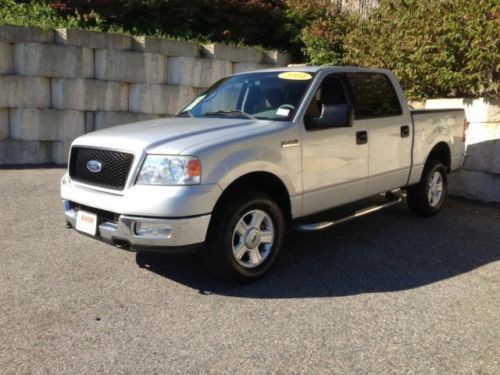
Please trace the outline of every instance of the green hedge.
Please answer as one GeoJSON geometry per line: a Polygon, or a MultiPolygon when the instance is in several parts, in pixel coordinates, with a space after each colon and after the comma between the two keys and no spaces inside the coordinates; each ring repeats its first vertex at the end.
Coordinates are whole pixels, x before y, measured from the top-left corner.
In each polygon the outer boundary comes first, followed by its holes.
{"type": "Polygon", "coordinates": [[[104,24],[104,20],[99,15],[92,11],[84,15],[77,12],[70,14],[63,15],[55,8],[49,6],[43,2],[39,1],[31,1],[23,2],[11,0],[0,0],[0,24],[6,24],[26,26],[38,26],[44,28],[56,28],[60,27],[89,29],[94,30],[102,30],[107,29],[104,24]]]}
{"type": "Polygon", "coordinates": [[[434,1],[392,0],[381,0],[380,7],[371,14],[368,19],[352,19],[352,15],[340,14],[330,14],[314,19],[310,26],[303,30],[304,51],[308,59],[315,64],[334,64],[388,68],[395,72],[405,88],[407,96],[412,99],[448,97],[499,96],[500,43],[500,6],[498,0],[442,0],[434,1]]]}
{"type": "Polygon", "coordinates": [[[48,0],[44,1],[26,0],[0,0],[0,23],[7,23],[23,25],[36,25],[44,27],[76,27],[104,31],[111,31],[137,35],[144,35],[203,41],[216,41],[228,43],[261,46],[268,48],[276,48],[291,47],[289,41],[293,39],[292,32],[293,28],[289,25],[284,0],[118,0],[48,0]]]}

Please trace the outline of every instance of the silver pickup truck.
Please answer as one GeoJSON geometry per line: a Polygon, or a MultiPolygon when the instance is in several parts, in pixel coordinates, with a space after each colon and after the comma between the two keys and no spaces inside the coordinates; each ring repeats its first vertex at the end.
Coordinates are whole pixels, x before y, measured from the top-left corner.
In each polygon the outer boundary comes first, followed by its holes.
{"type": "Polygon", "coordinates": [[[60,182],[67,226],[115,245],[141,252],[177,252],[201,248],[202,254],[215,270],[226,276],[247,280],[255,279],[266,273],[275,262],[283,245],[287,228],[292,226],[302,230],[319,230],[400,202],[405,195],[410,210],[422,216],[433,216],[440,210],[446,195],[448,173],[461,167],[464,155],[467,124],[463,110],[409,110],[400,86],[393,74],[385,70],[342,67],[305,67],[265,70],[235,75],[221,80],[193,100],[173,118],[159,119],[105,129],[81,136],[72,143],[67,172],[60,182]]]}

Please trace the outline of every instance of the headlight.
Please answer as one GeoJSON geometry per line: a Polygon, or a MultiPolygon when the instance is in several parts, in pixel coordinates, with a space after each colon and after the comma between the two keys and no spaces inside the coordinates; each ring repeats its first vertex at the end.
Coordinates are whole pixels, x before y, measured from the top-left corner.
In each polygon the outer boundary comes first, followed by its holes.
{"type": "Polygon", "coordinates": [[[154,155],[148,155],[145,160],[142,166],[137,179],[137,184],[152,185],[182,185],[199,184],[201,175],[201,166],[200,162],[197,158],[190,156],[176,156],[154,155]]]}

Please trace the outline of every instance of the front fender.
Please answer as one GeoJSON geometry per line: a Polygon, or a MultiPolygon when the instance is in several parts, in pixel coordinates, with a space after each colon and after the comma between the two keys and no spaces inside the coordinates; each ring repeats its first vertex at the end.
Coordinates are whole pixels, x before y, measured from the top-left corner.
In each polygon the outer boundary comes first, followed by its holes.
{"type": "Polygon", "coordinates": [[[283,140],[300,139],[297,127],[283,125],[275,131],[271,131],[264,134],[257,134],[252,136],[215,143],[200,150],[194,150],[190,153],[199,156],[202,163],[202,184],[217,184],[223,189],[227,188],[231,183],[240,177],[252,172],[267,172],[273,174],[283,182],[291,196],[300,194],[302,190],[301,167],[301,149],[299,144],[295,147],[281,148],[283,140]]]}
{"type": "Polygon", "coordinates": [[[212,175],[208,178],[218,181],[219,186],[224,190],[232,183],[241,177],[248,174],[256,172],[264,172],[269,173],[277,177],[283,182],[289,193],[292,196],[297,194],[298,188],[294,182],[292,177],[289,173],[291,169],[286,169],[285,165],[287,165],[286,161],[281,160],[279,153],[260,150],[241,150],[228,156],[220,162],[219,166],[212,170],[212,175]]]}

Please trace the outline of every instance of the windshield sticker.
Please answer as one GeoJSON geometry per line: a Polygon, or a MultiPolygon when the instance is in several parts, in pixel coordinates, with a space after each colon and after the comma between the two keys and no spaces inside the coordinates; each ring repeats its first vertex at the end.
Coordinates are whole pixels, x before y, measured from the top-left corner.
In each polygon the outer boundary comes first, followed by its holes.
{"type": "Polygon", "coordinates": [[[290,113],[290,109],[284,108],[278,108],[277,113],[276,111],[276,115],[281,116],[285,116],[285,117],[289,115],[290,113]]]}
{"type": "Polygon", "coordinates": [[[289,80],[308,80],[312,79],[312,75],[308,73],[302,72],[284,72],[278,75],[279,78],[289,80]]]}
{"type": "Polygon", "coordinates": [[[195,107],[200,101],[204,99],[206,95],[201,95],[193,100],[187,107],[185,107],[183,111],[188,111],[195,107]]]}

